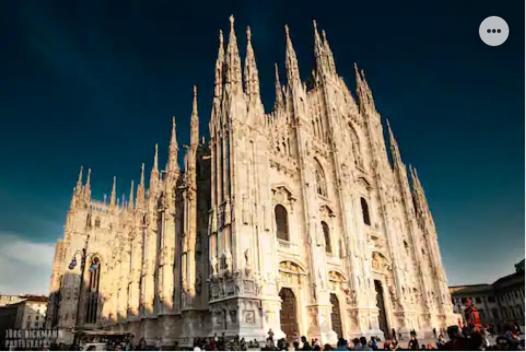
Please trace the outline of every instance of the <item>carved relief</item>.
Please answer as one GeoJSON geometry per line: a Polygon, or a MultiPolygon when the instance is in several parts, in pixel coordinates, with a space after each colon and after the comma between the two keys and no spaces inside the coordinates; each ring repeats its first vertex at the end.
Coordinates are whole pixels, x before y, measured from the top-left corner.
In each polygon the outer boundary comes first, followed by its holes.
{"type": "Polygon", "coordinates": [[[282,185],[279,185],[272,188],[272,196],[273,204],[282,204],[286,206],[290,211],[292,214],[294,209],[294,205],[297,200],[292,194],[292,193],[286,186],[282,185]]]}

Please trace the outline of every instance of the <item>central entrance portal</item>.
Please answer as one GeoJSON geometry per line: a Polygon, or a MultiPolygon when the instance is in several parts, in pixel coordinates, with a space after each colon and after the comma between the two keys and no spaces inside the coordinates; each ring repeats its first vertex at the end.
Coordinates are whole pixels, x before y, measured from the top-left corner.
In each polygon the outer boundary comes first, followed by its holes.
{"type": "Polygon", "coordinates": [[[299,337],[299,331],[297,321],[296,303],[296,299],[294,294],[292,290],[288,288],[281,288],[279,295],[282,301],[281,306],[280,317],[280,321],[281,329],[285,334],[287,339],[290,340],[295,339],[299,337]]]}
{"type": "Polygon", "coordinates": [[[343,337],[342,329],[342,325],[340,311],[339,302],[337,296],[331,292],[330,297],[330,302],[332,306],[331,315],[331,319],[332,327],[333,331],[337,334],[338,337],[343,337]]]}
{"type": "Polygon", "coordinates": [[[384,296],[383,289],[381,281],[377,280],[374,280],[375,289],[376,293],[376,300],[379,311],[378,315],[379,329],[383,331],[385,336],[389,334],[387,321],[384,300],[384,296]]]}

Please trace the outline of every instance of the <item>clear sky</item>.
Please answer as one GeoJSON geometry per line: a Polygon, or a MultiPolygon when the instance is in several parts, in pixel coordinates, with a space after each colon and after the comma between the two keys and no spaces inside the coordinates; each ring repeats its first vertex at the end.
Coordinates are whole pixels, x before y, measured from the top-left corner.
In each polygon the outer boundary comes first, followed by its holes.
{"type": "Polygon", "coordinates": [[[93,169],[94,197],[110,192],[112,176],[116,174],[121,192],[128,192],[130,179],[138,177],[141,161],[150,166],[154,144],[158,142],[164,165],[172,115],[177,117],[179,143],[187,143],[192,84],[199,85],[201,131],[207,132],[219,28],[228,29],[228,15],[235,14],[240,51],[244,54],[245,26],[251,25],[264,102],[268,111],[273,103],[273,62],[278,62],[283,69],[284,46],[283,25],[288,22],[304,79],[313,68],[313,17],[325,29],[335,55],[338,71],[354,89],[353,62],[364,68],[381,114],[390,120],[399,142],[405,163],[415,165],[426,190],[438,230],[444,264],[451,284],[490,282],[513,271],[513,264],[524,256],[524,2],[515,0],[484,1],[313,1],[203,2],[149,1],[1,1],[0,7],[0,292],[47,292],[54,241],[62,236],[64,220],[80,164],[93,169]],[[506,18],[512,32],[506,44],[491,49],[478,38],[479,23],[490,14],[506,18]]]}

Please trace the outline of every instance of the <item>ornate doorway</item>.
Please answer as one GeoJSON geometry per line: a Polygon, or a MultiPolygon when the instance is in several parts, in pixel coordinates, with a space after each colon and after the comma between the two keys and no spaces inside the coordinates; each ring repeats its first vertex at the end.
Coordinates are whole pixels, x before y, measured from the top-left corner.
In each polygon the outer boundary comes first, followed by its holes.
{"type": "Polygon", "coordinates": [[[332,330],[339,336],[337,337],[343,337],[342,329],[342,325],[340,311],[339,301],[337,297],[334,293],[330,293],[330,302],[332,306],[331,315],[332,330]]]}
{"type": "Polygon", "coordinates": [[[294,294],[292,290],[288,288],[281,288],[279,295],[282,301],[281,308],[280,317],[280,321],[281,329],[285,334],[288,340],[294,339],[299,337],[299,332],[297,320],[296,303],[296,299],[294,294]]]}
{"type": "Polygon", "coordinates": [[[383,289],[381,281],[377,280],[374,280],[375,289],[376,293],[376,301],[379,311],[378,315],[379,329],[383,331],[386,337],[389,333],[386,315],[384,300],[384,296],[383,289]]]}

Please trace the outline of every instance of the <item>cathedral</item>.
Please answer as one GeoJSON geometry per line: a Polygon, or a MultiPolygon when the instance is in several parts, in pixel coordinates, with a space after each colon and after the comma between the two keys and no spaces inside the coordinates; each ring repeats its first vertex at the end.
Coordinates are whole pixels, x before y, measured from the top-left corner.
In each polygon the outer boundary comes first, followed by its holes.
{"type": "Polygon", "coordinates": [[[67,337],[78,331],[101,330],[132,333],[136,341],[142,338],[155,346],[190,346],[194,337],[221,336],[263,341],[270,332],[276,338],[295,339],[302,335],[332,344],[340,337],[385,336],[393,330],[405,337],[413,330],[426,338],[455,321],[433,219],[416,169],[405,165],[389,123],[382,121],[363,71],[355,66],[355,89],[353,93],[338,73],[327,37],[314,23],[314,67],[310,79],[302,82],[289,29],[285,27],[285,79],[281,79],[275,66],[275,100],[270,113],[265,111],[261,98],[258,72],[249,27],[246,32],[246,57],[241,60],[232,16],[226,44],[220,31],[208,138],[200,136],[197,90],[194,86],[189,145],[185,150],[184,166],[179,166],[175,118],[172,124],[168,156],[164,168],[159,160],[156,145],[148,184],[143,163],[138,184],[131,183],[128,197],[118,197],[115,177],[109,198],[99,201],[92,198],[90,184],[91,170],[81,171],[73,193],[62,240],[57,241],[51,276],[47,326],[60,329],[67,337]],[[384,139],[384,125],[387,129],[388,143],[384,139]]]}

